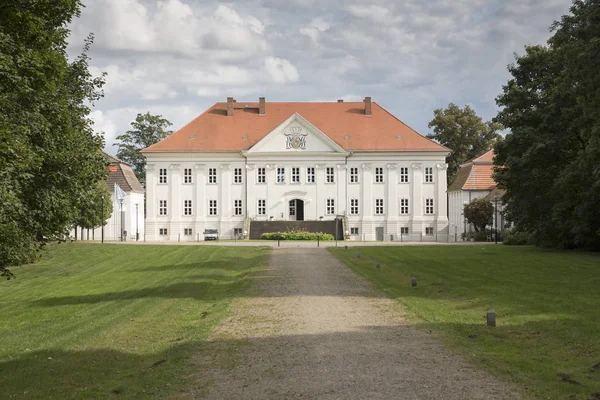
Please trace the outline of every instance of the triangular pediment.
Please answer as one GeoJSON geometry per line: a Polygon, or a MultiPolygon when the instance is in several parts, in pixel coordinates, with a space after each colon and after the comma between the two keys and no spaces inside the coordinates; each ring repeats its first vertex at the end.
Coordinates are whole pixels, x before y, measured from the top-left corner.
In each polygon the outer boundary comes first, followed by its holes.
{"type": "Polygon", "coordinates": [[[292,116],[274,129],[247,151],[247,154],[268,153],[348,153],[344,149],[299,114],[295,112],[292,116]]]}

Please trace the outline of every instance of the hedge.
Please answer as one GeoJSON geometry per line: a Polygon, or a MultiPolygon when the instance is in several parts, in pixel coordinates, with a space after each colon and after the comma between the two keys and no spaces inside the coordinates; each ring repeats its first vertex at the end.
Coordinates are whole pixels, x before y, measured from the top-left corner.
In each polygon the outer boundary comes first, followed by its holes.
{"type": "Polygon", "coordinates": [[[336,238],[331,234],[327,234],[319,232],[318,233],[310,232],[274,232],[270,233],[263,233],[260,238],[262,240],[311,240],[332,241],[336,238]]]}

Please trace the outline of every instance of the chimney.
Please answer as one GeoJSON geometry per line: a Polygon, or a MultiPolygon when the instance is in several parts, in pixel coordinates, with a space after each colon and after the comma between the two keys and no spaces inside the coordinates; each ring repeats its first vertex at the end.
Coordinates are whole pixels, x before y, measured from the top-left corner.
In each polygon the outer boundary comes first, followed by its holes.
{"type": "Polygon", "coordinates": [[[265,97],[260,97],[259,100],[259,115],[265,115],[266,113],[266,104],[265,97]]]}
{"type": "Polygon", "coordinates": [[[345,101],[342,99],[338,99],[337,101],[338,103],[342,103],[345,101]]]}
{"type": "Polygon", "coordinates": [[[365,97],[364,101],[365,103],[365,114],[366,116],[370,116],[372,115],[371,106],[371,97],[365,97]]]}
{"type": "Polygon", "coordinates": [[[229,117],[233,116],[233,111],[234,107],[233,103],[234,103],[233,97],[228,97],[227,100],[227,116],[229,117]]]}

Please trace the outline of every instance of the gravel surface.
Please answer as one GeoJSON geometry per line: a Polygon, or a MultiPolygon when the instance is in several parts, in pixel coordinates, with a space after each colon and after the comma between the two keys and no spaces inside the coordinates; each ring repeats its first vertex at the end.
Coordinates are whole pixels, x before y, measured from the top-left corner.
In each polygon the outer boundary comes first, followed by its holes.
{"type": "Polygon", "coordinates": [[[324,249],[283,248],[273,250],[268,270],[256,276],[258,282],[255,292],[234,304],[231,316],[219,325],[196,358],[198,389],[181,397],[215,399],[375,399],[521,399],[520,395],[506,384],[470,365],[460,356],[444,348],[433,334],[413,328],[404,320],[402,308],[398,303],[377,294],[366,281],[353,273],[324,249]]]}

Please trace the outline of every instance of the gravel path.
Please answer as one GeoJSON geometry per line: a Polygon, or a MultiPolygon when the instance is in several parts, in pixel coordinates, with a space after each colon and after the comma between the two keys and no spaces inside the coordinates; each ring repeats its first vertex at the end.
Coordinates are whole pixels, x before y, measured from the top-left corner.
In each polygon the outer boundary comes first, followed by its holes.
{"type": "Polygon", "coordinates": [[[273,249],[268,270],[259,275],[256,293],[236,303],[229,318],[217,327],[196,360],[199,382],[209,382],[208,386],[189,393],[183,397],[214,399],[441,399],[447,400],[484,399],[521,399],[519,395],[505,384],[471,366],[461,357],[444,348],[434,335],[408,326],[399,304],[376,294],[366,281],[356,275],[323,249],[273,249]]]}

